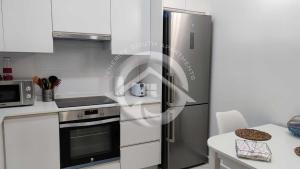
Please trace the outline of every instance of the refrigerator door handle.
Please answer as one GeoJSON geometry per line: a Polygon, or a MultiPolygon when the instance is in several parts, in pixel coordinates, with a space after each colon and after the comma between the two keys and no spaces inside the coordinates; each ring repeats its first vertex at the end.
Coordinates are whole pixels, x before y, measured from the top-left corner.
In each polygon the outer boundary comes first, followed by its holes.
{"type": "Polygon", "coordinates": [[[168,99],[168,104],[171,106],[172,103],[174,103],[175,92],[175,88],[174,84],[175,80],[175,76],[172,74],[170,74],[169,77],[169,84],[168,99]]]}
{"type": "Polygon", "coordinates": [[[175,119],[172,118],[172,115],[169,116],[169,117],[171,121],[170,122],[168,126],[168,130],[167,134],[168,133],[167,137],[167,141],[170,143],[175,143],[176,139],[175,132],[175,119]]]}

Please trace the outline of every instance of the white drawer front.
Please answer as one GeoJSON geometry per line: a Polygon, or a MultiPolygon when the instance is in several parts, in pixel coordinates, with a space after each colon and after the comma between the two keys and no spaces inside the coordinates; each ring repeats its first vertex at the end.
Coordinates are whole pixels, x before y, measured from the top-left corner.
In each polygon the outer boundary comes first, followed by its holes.
{"type": "Polygon", "coordinates": [[[114,162],[102,164],[97,165],[89,167],[83,168],[84,169],[120,169],[120,163],[121,162],[118,161],[114,162]]]}
{"type": "Polygon", "coordinates": [[[161,143],[162,142],[158,141],[157,142],[153,142],[139,145],[122,148],[121,149],[121,169],[139,169],[148,167],[160,164],[161,162],[161,143]]]}
{"type": "Polygon", "coordinates": [[[161,136],[161,116],[158,117],[145,119],[144,119],[128,121],[121,122],[121,146],[126,146],[131,145],[148,142],[159,140],[160,140],[161,136]]]}
{"type": "Polygon", "coordinates": [[[161,104],[149,104],[147,105],[139,105],[129,106],[125,106],[121,108],[121,121],[137,119],[153,117],[160,116],[161,114],[161,104]]]}

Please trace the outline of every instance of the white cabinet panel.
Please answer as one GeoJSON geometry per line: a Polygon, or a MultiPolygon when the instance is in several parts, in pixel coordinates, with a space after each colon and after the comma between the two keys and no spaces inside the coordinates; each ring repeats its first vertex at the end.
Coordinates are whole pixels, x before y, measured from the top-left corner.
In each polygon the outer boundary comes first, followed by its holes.
{"type": "Polygon", "coordinates": [[[126,106],[121,107],[121,121],[131,120],[138,119],[154,117],[160,116],[161,114],[161,104],[146,104],[142,105],[126,106]]]}
{"type": "MultiPolygon", "coordinates": [[[[4,39],[3,35],[4,31],[3,33],[2,17],[2,13],[0,10],[0,51],[3,51],[4,49],[4,39]]],[[[2,9],[2,0],[0,0],[0,9],[2,9]]]]}
{"type": "Polygon", "coordinates": [[[210,7],[210,0],[186,0],[186,9],[190,11],[194,11],[199,12],[209,13],[210,7]]]}
{"type": "Polygon", "coordinates": [[[2,0],[3,22],[4,31],[5,51],[18,52],[53,52],[52,24],[51,11],[51,0],[2,0]]]}
{"type": "Polygon", "coordinates": [[[110,162],[106,163],[93,166],[82,168],[83,169],[120,169],[120,162],[118,161],[114,162],[110,162]]]}
{"type": "Polygon", "coordinates": [[[5,141],[6,163],[6,169],[60,169],[59,137],[59,123],[57,114],[47,114],[49,115],[31,116],[17,117],[4,120],[4,133],[5,141]]]}
{"type": "Polygon", "coordinates": [[[110,4],[110,0],[52,0],[53,12],[53,31],[73,32],[82,33],[105,34],[111,34],[110,24],[111,26],[110,17],[110,11],[111,7],[110,4]]]}
{"type": "Polygon", "coordinates": [[[185,9],[186,7],[186,0],[164,0],[164,7],[172,8],[181,9],[185,9]]]}
{"type": "Polygon", "coordinates": [[[121,148],[121,169],[139,169],[149,167],[160,164],[161,162],[161,143],[162,142],[158,141],[157,142],[153,142],[134,146],[124,147],[126,148],[121,148]]]}
{"type": "Polygon", "coordinates": [[[157,118],[152,118],[136,120],[131,121],[121,122],[121,147],[123,146],[127,146],[142,143],[154,141],[161,140],[161,117],[155,117],[157,118]]]}
{"type": "Polygon", "coordinates": [[[150,0],[112,0],[112,43],[111,47],[112,49],[112,54],[127,54],[146,55],[150,55],[150,44],[146,44],[150,42],[150,0]]]}

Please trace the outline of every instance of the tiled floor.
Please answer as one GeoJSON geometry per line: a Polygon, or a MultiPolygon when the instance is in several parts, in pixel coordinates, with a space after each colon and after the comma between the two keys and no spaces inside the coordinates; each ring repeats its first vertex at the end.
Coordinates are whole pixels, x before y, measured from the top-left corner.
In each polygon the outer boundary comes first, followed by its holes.
{"type": "Polygon", "coordinates": [[[204,164],[206,165],[202,165],[191,169],[209,169],[209,165],[208,164],[204,164]]]}

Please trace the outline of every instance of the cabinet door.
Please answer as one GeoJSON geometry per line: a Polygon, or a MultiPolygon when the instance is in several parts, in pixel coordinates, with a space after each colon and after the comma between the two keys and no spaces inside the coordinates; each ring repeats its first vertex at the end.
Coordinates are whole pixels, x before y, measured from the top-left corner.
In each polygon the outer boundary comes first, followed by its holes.
{"type": "Polygon", "coordinates": [[[198,12],[209,13],[210,8],[210,4],[209,0],[186,0],[186,9],[190,11],[194,11],[198,12]]]}
{"type": "Polygon", "coordinates": [[[185,10],[186,6],[186,0],[164,0],[164,7],[173,8],[185,10]]]}
{"type": "Polygon", "coordinates": [[[102,34],[111,34],[110,25],[110,0],[52,0],[53,10],[53,27],[54,31],[71,32],[83,33],[102,34]]]}
{"type": "Polygon", "coordinates": [[[156,165],[159,165],[161,162],[161,142],[159,141],[155,141],[157,142],[152,142],[133,146],[129,146],[124,148],[121,148],[121,169],[139,169],[149,167],[156,165]]]}
{"type": "Polygon", "coordinates": [[[51,11],[51,0],[2,0],[3,22],[4,32],[5,50],[13,52],[53,52],[52,24],[51,11]]]}
{"type": "Polygon", "coordinates": [[[31,116],[17,117],[4,120],[5,151],[6,155],[6,169],[60,169],[59,137],[59,129],[58,114],[47,114],[49,115],[31,116]]]}
{"type": "Polygon", "coordinates": [[[112,50],[112,54],[126,54],[147,55],[150,53],[150,45],[146,44],[150,42],[150,0],[112,0],[112,47],[111,45],[112,50]]]}
{"type": "MultiPolygon", "coordinates": [[[[4,31],[3,33],[2,17],[2,13],[0,10],[0,51],[3,51],[4,49],[4,39],[3,35],[4,31]]],[[[2,0],[0,0],[0,9],[2,9],[2,0]]]]}
{"type": "Polygon", "coordinates": [[[161,140],[161,117],[155,117],[157,118],[152,118],[136,120],[122,122],[120,123],[121,133],[121,147],[132,145],[149,142],[154,141],[161,140]]]}

